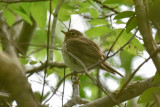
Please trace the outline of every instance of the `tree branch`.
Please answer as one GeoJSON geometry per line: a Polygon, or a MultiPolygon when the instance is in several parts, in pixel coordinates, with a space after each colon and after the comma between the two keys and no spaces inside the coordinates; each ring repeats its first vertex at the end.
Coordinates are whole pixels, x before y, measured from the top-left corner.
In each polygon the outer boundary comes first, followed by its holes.
{"type": "MultiPolygon", "coordinates": [[[[153,77],[150,78],[145,80],[134,82],[136,83],[131,83],[131,84],[127,86],[121,94],[121,96],[120,96],[115,100],[118,101],[118,103],[121,103],[125,101],[140,95],[147,89],[151,87],[152,86],[151,82],[152,84],[153,77]]],[[[108,106],[106,107],[111,107],[117,104],[108,96],[107,96],[100,98],[96,100],[90,102],[79,107],[104,107],[108,106]]],[[[111,94],[110,96],[114,97],[112,98],[116,98],[116,97],[119,92],[120,91],[116,91],[112,93],[111,94]]]]}
{"type": "Polygon", "coordinates": [[[26,2],[35,2],[46,1],[50,1],[48,0],[0,0],[0,2],[9,3],[13,3],[26,2]]]}
{"type": "Polygon", "coordinates": [[[74,105],[79,104],[83,104],[88,103],[88,101],[81,99],[80,95],[79,90],[78,78],[77,75],[73,75],[72,77],[73,89],[73,94],[72,99],[68,101],[68,102],[63,105],[63,107],[72,107],[74,105]]]}
{"type": "Polygon", "coordinates": [[[49,62],[53,60],[53,54],[54,42],[54,38],[55,34],[56,26],[58,15],[60,8],[64,1],[65,0],[60,0],[57,5],[54,13],[54,17],[53,22],[51,36],[51,41],[50,46],[52,49],[51,48],[50,53],[49,56],[50,54],[49,58],[49,62]]]}
{"type": "Polygon", "coordinates": [[[49,65],[44,64],[38,67],[36,67],[30,70],[26,71],[26,74],[31,74],[39,72],[43,70],[47,67],[50,66],[50,68],[58,67],[59,68],[64,68],[68,67],[64,64],[66,63],[53,62],[51,63],[47,64],[49,65]]]}
{"type": "Polygon", "coordinates": [[[11,93],[11,97],[17,101],[18,106],[23,107],[40,107],[40,103],[38,101],[35,97],[32,91],[29,83],[28,82],[23,70],[18,61],[19,60],[15,60],[15,58],[7,56],[5,53],[0,52],[0,82],[5,88],[5,90],[7,90],[11,93]]]}
{"type": "Polygon", "coordinates": [[[104,8],[108,8],[106,9],[110,10],[116,14],[118,14],[120,12],[118,11],[113,8],[103,4],[102,2],[98,0],[94,0],[95,2],[103,6],[101,7],[104,8]]]}
{"type": "MultiPolygon", "coordinates": [[[[150,55],[157,50],[158,50],[158,47],[155,41],[152,36],[152,30],[150,22],[149,24],[149,19],[147,11],[145,5],[145,3],[143,3],[143,0],[134,0],[135,5],[135,9],[137,17],[138,24],[139,30],[142,35],[144,43],[145,48],[146,46],[147,51],[150,55]]],[[[156,67],[158,72],[160,73],[160,59],[159,61],[160,57],[160,53],[158,53],[153,57],[152,58],[152,59],[156,67]]]]}

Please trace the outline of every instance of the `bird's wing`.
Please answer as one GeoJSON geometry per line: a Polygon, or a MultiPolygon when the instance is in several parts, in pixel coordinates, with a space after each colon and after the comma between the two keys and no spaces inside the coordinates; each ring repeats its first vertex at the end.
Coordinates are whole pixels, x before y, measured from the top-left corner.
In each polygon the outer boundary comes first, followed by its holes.
{"type": "Polygon", "coordinates": [[[77,38],[73,38],[66,41],[66,47],[67,51],[71,52],[71,53],[77,57],[82,61],[86,61],[90,63],[91,64],[95,63],[103,58],[104,54],[101,52],[99,47],[93,42],[87,38],[83,37],[79,37],[77,38]]]}
{"type": "MultiPolygon", "coordinates": [[[[82,62],[86,64],[86,62],[89,63],[89,66],[95,63],[104,59],[104,55],[101,51],[99,47],[92,41],[87,38],[83,37],[79,37],[77,38],[73,38],[66,41],[66,47],[67,51],[68,51],[74,55],[82,61],[82,62]]],[[[123,77],[123,75],[119,73],[119,72],[115,70],[105,62],[104,62],[100,64],[99,63],[99,67],[107,71],[112,73],[116,73],[123,77]]]]}

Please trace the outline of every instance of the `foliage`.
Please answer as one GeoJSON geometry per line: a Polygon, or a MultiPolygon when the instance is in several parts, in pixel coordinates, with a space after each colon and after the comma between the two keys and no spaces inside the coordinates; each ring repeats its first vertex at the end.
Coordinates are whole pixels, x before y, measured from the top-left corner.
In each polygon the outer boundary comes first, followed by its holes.
{"type": "MultiPolygon", "coordinates": [[[[86,36],[90,39],[100,41],[99,43],[103,50],[107,53],[110,48],[113,44],[117,37],[120,35],[119,39],[115,44],[111,51],[111,55],[112,54],[121,48],[124,44],[128,42],[131,37],[138,27],[137,20],[137,16],[135,16],[134,5],[132,0],[65,0],[61,7],[59,12],[58,17],[56,28],[54,47],[54,57],[53,61],[63,62],[63,60],[61,52],[63,40],[63,34],[59,31],[65,29],[60,21],[66,22],[72,21],[71,16],[77,14],[85,20],[89,28],[85,32],[86,36]],[[128,10],[124,12],[123,6],[125,6],[128,10]],[[123,33],[121,35],[120,32],[124,29],[123,33]],[[124,28],[120,25],[125,26],[124,28]],[[115,27],[119,25],[120,27],[115,27]],[[111,8],[107,8],[107,6],[111,8]]],[[[19,19],[33,25],[32,16],[37,25],[34,31],[29,48],[27,51],[27,57],[22,55],[18,58],[23,65],[37,66],[37,63],[40,62],[42,63],[46,61],[46,57],[47,39],[48,28],[49,6],[50,6],[49,1],[39,1],[37,2],[30,2],[8,3],[0,3],[0,11],[3,11],[3,16],[10,27],[14,27],[17,21],[17,17],[21,17],[19,19]]],[[[127,76],[131,75],[132,68],[132,64],[134,57],[138,56],[142,56],[145,49],[142,43],[137,37],[134,37],[131,42],[115,55],[119,57],[118,59],[122,63],[117,66],[114,66],[118,69],[123,68],[127,76]]],[[[104,94],[94,83],[88,76],[82,75],[80,78],[80,96],[85,99],[94,100],[98,98],[103,96],[104,94]],[[86,88],[90,90],[92,96],[87,96],[85,90],[86,88]]],[[[147,97],[153,95],[153,92],[159,92],[159,88],[154,87],[145,91],[139,98],[138,103],[143,103],[148,104],[146,103],[154,100],[154,97],[147,97]]],[[[55,75],[59,79],[56,81],[60,81],[64,76],[62,68],[54,67],[56,68],[48,68],[47,77],[51,75],[55,75]]],[[[52,0],[52,16],[54,16],[55,9],[60,0],[52,0]]],[[[43,102],[50,95],[51,91],[44,95],[43,102]]],[[[90,72],[91,76],[96,77],[98,73],[90,72]]],[[[41,93],[36,91],[37,98],[40,99],[41,93]]],[[[137,80],[136,78],[142,79],[142,77],[135,76],[132,80],[137,80]]],[[[119,78],[115,81],[121,81],[124,79],[119,78]]],[[[110,85],[103,84],[106,88],[110,85]]],[[[107,77],[106,74],[103,74],[102,77],[107,77]]],[[[116,78],[116,76],[112,75],[111,78],[116,78]]],[[[124,82],[118,85],[121,87],[124,82]]],[[[112,64],[111,60],[109,60],[109,64],[112,64]]],[[[117,60],[113,58],[113,62],[117,60]]],[[[67,74],[71,73],[67,70],[67,74]]],[[[75,22],[71,24],[77,24],[75,22]]],[[[54,82],[56,84],[59,82],[54,82]]],[[[52,28],[48,29],[51,30],[52,28]]]]}

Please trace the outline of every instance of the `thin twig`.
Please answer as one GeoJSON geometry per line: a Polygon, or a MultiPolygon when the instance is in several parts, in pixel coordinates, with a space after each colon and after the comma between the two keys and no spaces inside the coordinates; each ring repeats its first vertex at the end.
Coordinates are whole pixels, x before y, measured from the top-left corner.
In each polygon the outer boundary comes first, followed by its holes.
{"type": "Polygon", "coordinates": [[[136,32],[137,34],[138,30],[136,30],[132,37],[121,47],[120,47],[116,52],[109,56],[107,57],[109,58],[113,56],[123,49],[126,45],[127,46],[136,35],[136,32]]]}
{"type": "Polygon", "coordinates": [[[69,21],[69,25],[68,32],[70,30],[71,24],[71,17],[69,21]]]}
{"type": "Polygon", "coordinates": [[[67,27],[63,22],[63,21],[59,19],[59,20],[68,31],[69,31],[69,27],[68,29],[67,27]]]}
{"type": "Polygon", "coordinates": [[[101,1],[97,0],[92,0],[101,5],[102,5],[102,8],[106,8],[117,14],[120,12],[116,10],[114,10],[116,9],[103,4],[101,1]]]}
{"type": "Polygon", "coordinates": [[[122,29],[120,33],[118,35],[116,39],[110,48],[106,56],[108,57],[109,54],[116,43],[124,31],[125,29],[126,28],[122,29]]]}
{"type": "Polygon", "coordinates": [[[121,89],[117,94],[116,98],[118,98],[122,92],[129,83],[133,77],[137,72],[144,64],[145,63],[151,58],[155,56],[153,55],[156,55],[159,51],[160,50],[156,50],[156,51],[152,53],[150,57],[149,57],[142,63],[136,68],[129,78],[125,83],[121,89]]]}
{"type": "Polygon", "coordinates": [[[43,84],[41,96],[40,100],[42,103],[44,93],[44,89],[46,81],[45,78],[46,80],[47,68],[49,61],[49,55],[50,57],[49,50],[49,45],[50,31],[50,23],[51,19],[52,7],[52,0],[50,0],[49,7],[50,5],[50,12],[48,26],[47,39],[47,49],[46,47],[47,52],[47,56],[46,67],[44,73],[43,84]]]}
{"type": "MultiPolygon", "coordinates": [[[[29,44],[25,42],[19,44],[23,46],[24,45],[34,47],[40,47],[47,48],[47,45],[45,44],[29,44]]],[[[63,50],[59,47],[55,47],[53,48],[49,47],[49,49],[59,50],[63,50]]]]}
{"type": "Polygon", "coordinates": [[[46,66],[46,62],[44,63],[38,67],[33,68],[30,70],[26,71],[26,74],[29,74],[36,73],[43,70],[45,68],[49,66],[51,68],[57,67],[60,68],[66,68],[67,66],[66,67],[65,63],[56,62],[52,62],[47,65],[46,66]]]}
{"type": "MultiPolygon", "coordinates": [[[[65,84],[65,78],[64,80],[63,86],[62,97],[62,107],[63,105],[64,94],[65,84]]],[[[64,78],[65,76],[65,69],[67,68],[64,68],[64,78]]]]}
{"type": "Polygon", "coordinates": [[[60,0],[57,5],[54,13],[54,16],[52,28],[51,39],[50,47],[52,48],[50,51],[49,61],[50,63],[53,59],[53,57],[54,49],[53,51],[54,43],[54,39],[56,26],[58,14],[61,6],[63,4],[64,0],[60,0]]]}
{"type": "Polygon", "coordinates": [[[66,78],[69,76],[73,75],[74,74],[76,73],[74,72],[68,74],[60,80],[57,84],[56,88],[53,92],[53,94],[43,103],[45,104],[53,97],[59,88],[61,84],[65,79],[66,78]]]}

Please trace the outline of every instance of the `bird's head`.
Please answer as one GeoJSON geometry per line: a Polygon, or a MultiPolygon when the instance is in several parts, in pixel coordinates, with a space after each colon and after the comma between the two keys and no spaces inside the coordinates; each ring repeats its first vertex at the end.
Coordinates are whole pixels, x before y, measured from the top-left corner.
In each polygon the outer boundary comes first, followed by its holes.
{"type": "Polygon", "coordinates": [[[66,32],[62,31],[65,35],[65,40],[67,40],[73,38],[77,38],[81,36],[83,36],[83,35],[80,31],[73,29],[70,30],[66,32]]]}

